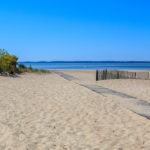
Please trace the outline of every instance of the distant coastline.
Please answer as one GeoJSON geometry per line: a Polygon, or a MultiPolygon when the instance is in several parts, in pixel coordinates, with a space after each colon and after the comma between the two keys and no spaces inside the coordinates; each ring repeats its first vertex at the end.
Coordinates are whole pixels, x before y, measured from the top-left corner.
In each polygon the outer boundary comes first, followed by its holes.
{"type": "Polygon", "coordinates": [[[20,61],[17,63],[150,63],[150,61],[20,61]]]}

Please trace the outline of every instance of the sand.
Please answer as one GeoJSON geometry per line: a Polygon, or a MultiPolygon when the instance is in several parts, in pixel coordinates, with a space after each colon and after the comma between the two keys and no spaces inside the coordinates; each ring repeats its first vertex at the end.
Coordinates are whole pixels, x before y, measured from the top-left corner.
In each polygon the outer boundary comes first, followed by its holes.
{"type": "MultiPolygon", "coordinates": [[[[53,73],[44,75],[28,74],[22,75],[17,78],[12,78],[0,77],[0,150],[150,150],[150,120],[144,118],[130,111],[110,98],[107,98],[93,92],[86,88],[76,84],[72,81],[68,81],[53,73]]],[[[95,83],[92,70],[82,82],[90,82],[95,83]],[[90,80],[92,76],[93,80],[90,80]]],[[[76,70],[77,77],[83,78],[83,72],[77,72],[76,70]]]]}
{"type": "Polygon", "coordinates": [[[138,98],[138,99],[142,99],[147,101],[150,102],[150,80],[131,79],[122,79],[108,80],[104,80],[96,81],[96,71],[94,70],[60,70],[60,71],[68,74],[78,78],[80,80],[79,82],[86,84],[92,84],[102,86],[106,88],[107,88],[120,92],[128,94],[138,98]]]}

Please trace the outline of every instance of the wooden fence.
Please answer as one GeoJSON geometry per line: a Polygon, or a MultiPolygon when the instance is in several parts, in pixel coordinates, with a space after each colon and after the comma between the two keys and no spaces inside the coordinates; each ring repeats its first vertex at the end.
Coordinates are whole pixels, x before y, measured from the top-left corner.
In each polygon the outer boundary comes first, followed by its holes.
{"type": "Polygon", "coordinates": [[[150,80],[150,73],[145,71],[138,71],[136,72],[126,71],[110,70],[97,70],[96,73],[96,80],[100,80],[115,79],[141,79],[150,80]]]}

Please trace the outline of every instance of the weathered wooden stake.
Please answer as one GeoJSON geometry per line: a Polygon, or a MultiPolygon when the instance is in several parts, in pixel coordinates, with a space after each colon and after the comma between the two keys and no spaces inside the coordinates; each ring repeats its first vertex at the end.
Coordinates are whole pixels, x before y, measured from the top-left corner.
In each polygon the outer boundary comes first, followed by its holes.
{"type": "Polygon", "coordinates": [[[98,78],[98,70],[96,70],[96,81],[100,80],[98,78]]]}

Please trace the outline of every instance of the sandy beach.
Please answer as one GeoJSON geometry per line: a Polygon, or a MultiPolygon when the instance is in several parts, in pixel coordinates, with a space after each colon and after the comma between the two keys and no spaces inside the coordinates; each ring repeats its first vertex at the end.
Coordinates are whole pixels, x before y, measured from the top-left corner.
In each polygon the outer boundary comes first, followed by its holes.
{"type": "MultiPolygon", "coordinates": [[[[103,96],[75,83],[75,82],[66,80],[55,73],[38,75],[36,74],[29,74],[27,73],[16,78],[0,77],[0,150],[150,150],[150,120],[147,119],[129,110],[124,107],[110,96],[108,97],[103,96]]],[[[74,71],[70,70],[66,71],[62,71],[79,79],[76,83],[80,82],[86,84],[93,84],[100,85],[144,99],[150,102],[150,81],[140,80],[121,80],[95,81],[95,71],[74,71]]]]}
{"type": "Polygon", "coordinates": [[[94,70],[59,70],[62,72],[66,73],[75,77],[79,79],[80,81],[81,82],[87,84],[93,84],[102,86],[106,88],[108,88],[121,92],[137,97],[137,98],[146,100],[150,102],[150,80],[143,80],[137,79],[139,80],[131,79],[124,79],[104,80],[96,81],[96,77],[95,75],[96,71],[94,70]]]}

